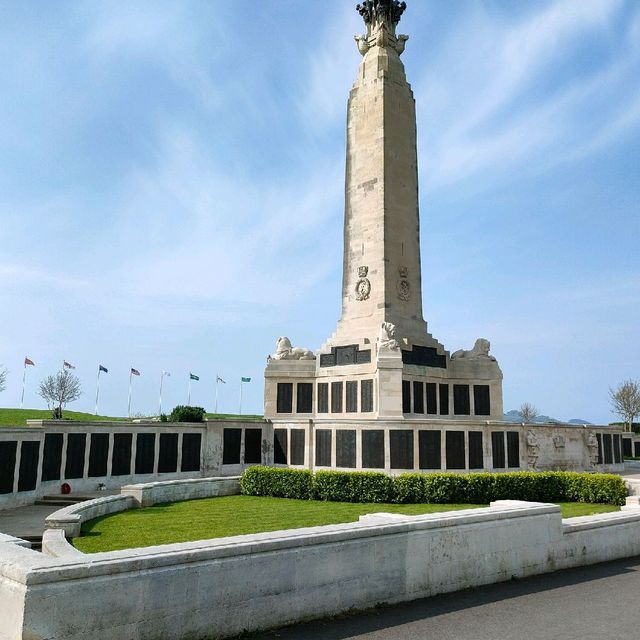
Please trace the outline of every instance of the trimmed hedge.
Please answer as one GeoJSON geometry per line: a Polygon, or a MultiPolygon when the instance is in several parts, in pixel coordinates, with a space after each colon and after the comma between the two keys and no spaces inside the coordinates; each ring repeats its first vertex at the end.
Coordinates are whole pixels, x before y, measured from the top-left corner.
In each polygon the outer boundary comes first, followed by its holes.
{"type": "Polygon", "coordinates": [[[622,505],[625,501],[626,489],[622,477],[612,474],[565,472],[525,472],[487,473],[411,473],[395,476],[374,472],[311,471],[257,466],[246,469],[241,480],[242,494],[328,501],[377,503],[429,503],[486,504],[495,500],[507,499],[546,502],[584,502],[622,505]]]}
{"type": "Polygon", "coordinates": [[[198,422],[203,422],[205,413],[205,409],[201,407],[178,405],[172,411],[168,419],[171,422],[187,422],[191,423],[198,422]]]}

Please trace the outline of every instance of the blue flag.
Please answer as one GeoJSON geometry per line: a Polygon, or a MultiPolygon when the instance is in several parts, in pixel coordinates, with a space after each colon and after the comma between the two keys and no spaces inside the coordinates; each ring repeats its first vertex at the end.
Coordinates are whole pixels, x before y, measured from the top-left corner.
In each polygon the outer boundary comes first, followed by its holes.
{"type": "Polygon", "coordinates": [[[99,371],[102,372],[108,373],[108,369],[102,365],[99,365],[99,371]]]}

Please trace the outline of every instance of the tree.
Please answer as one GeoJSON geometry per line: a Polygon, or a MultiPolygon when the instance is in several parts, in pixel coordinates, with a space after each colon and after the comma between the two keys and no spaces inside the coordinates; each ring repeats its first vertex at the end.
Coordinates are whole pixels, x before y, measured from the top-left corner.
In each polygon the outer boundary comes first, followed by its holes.
{"type": "Polygon", "coordinates": [[[610,398],[613,412],[621,417],[625,423],[625,430],[632,431],[634,419],[640,414],[640,382],[632,380],[625,380],[615,389],[609,388],[610,398]]]}
{"type": "Polygon", "coordinates": [[[6,388],[6,381],[8,372],[6,368],[1,365],[0,366],[0,392],[4,391],[6,388]]]}
{"type": "Polygon", "coordinates": [[[528,424],[533,422],[539,414],[535,406],[527,402],[525,402],[520,406],[519,411],[523,422],[528,424]]]}
{"type": "Polygon", "coordinates": [[[63,370],[54,375],[50,375],[41,382],[38,393],[46,401],[49,408],[53,410],[53,417],[58,419],[62,418],[62,410],[69,403],[78,399],[82,393],[80,381],[76,376],[67,370],[63,370]]]}

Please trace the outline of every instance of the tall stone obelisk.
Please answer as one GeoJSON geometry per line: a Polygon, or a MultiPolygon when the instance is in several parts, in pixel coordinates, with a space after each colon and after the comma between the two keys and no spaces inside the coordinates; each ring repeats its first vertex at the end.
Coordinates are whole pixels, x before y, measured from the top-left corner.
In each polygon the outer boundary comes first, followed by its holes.
{"type": "Polygon", "coordinates": [[[406,5],[396,0],[372,0],[356,7],[366,23],[367,35],[355,37],[363,58],[348,103],[342,313],[336,332],[330,341],[331,346],[378,336],[382,322],[394,324],[398,335],[411,341],[423,342],[427,335],[422,309],[415,101],[400,58],[408,38],[395,32],[406,5]]]}

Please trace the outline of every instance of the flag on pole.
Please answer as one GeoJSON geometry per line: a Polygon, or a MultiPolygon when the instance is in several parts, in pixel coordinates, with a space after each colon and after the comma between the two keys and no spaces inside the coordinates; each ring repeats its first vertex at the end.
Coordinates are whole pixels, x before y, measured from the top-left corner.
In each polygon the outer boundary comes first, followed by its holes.
{"type": "Polygon", "coordinates": [[[226,381],[219,376],[217,376],[217,380],[215,381],[220,382],[226,385],[226,381]]]}
{"type": "Polygon", "coordinates": [[[108,373],[108,369],[102,365],[99,365],[99,372],[101,372],[108,373]]]}
{"type": "Polygon", "coordinates": [[[196,375],[192,373],[190,373],[190,380],[191,380],[199,381],[200,380],[199,376],[196,375]]]}
{"type": "Polygon", "coordinates": [[[76,369],[76,367],[70,363],[65,360],[63,362],[63,368],[70,369],[76,369]]]}
{"type": "Polygon", "coordinates": [[[251,382],[251,378],[249,377],[241,377],[241,382],[243,383],[247,383],[251,382]]]}
{"type": "Polygon", "coordinates": [[[131,374],[134,375],[139,376],[141,375],[139,371],[137,369],[133,368],[131,368],[131,374]]]}
{"type": "Polygon", "coordinates": [[[35,364],[32,360],[27,357],[25,357],[24,361],[24,365],[27,366],[27,365],[31,366],[35,366],[35,364]]]}
{"type": "Polygon", "coordinates": [[[171,377],[171,373],[167,371],[164,371],[163,369],[162,374],[164,376],[171,377]]]}

